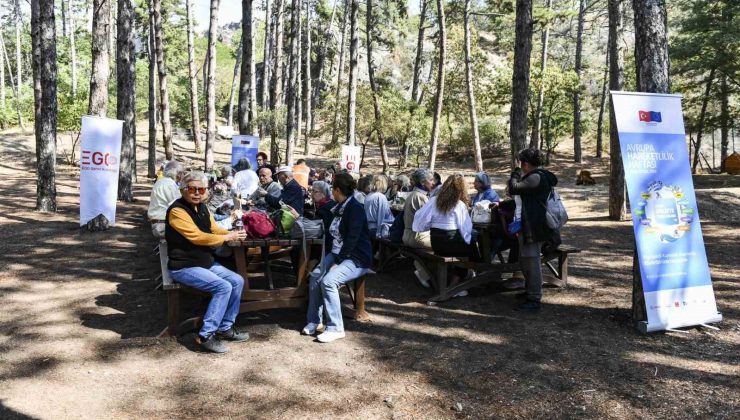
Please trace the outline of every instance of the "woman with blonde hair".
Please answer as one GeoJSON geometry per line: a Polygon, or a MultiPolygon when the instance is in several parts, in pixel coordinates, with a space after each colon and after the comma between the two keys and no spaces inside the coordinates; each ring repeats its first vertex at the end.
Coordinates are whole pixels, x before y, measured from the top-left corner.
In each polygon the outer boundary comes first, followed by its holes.
{"type": "MultiPolygon", "coordinates": [[[[418,232],[429,230],[432,248],[436,255],[448,257],[469,258],[475,261],[480,259],[477,248],[472,238],[473,230],[472,221],[468,212],[469,200],[464,178],[461,174],[456,174],[449,177],[440,188],[438,195],[431,197],[426,205],[416,212],[413,223],[413,231],[418,232]]],[[[466,274],[466,270],[462,268],[453,270],[450,284],[453,285],[459,282],[466,274]]],[[[467,296],[466,290],[457,296],[467,296]]]]}
{"type": "Polygon", "coordinates": [[[372,178],[370,189],[370,193],[366,196],[364,204],[367,220],[371,238],[376,238],[378,229],[384,223],[392,224],[394,220],[385,192],[388,188],[388,177],[384,175],[377,175],[372,178]]]}

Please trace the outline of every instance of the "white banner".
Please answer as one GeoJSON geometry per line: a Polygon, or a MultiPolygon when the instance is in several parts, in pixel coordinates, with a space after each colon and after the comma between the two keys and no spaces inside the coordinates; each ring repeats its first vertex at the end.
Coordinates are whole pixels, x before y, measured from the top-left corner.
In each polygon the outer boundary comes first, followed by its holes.
{"type": "Polygon", "coordinates": [[[359,173],[360,168],[361,152],[361,146],[355,146],[343,145],[342,148],[341,166],[349,172],[359,173]]]}
{"type": "Polygon", "coordinates": [[[625,178],[629,197],[648,321],[640,325],[640,329],[647,332],[721,321],[722,317],[717,311],[704,244],[686,144],[680,95],[671,95],[624,92],[611,92],[625,171],[625,178]]]}
{"type": "Polygon", "coordinates": [[[116,206],[123,121],[91,116],[83,116],[81,133],[80,178],[80,227],[100,214],[102,214],[108,219],[110,227],[115,225],[116,206]]]}

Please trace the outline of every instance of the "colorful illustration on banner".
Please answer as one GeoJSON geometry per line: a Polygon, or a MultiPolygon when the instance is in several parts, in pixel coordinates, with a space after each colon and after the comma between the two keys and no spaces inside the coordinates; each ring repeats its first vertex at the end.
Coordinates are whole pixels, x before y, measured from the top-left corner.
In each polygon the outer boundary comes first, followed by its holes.
{"type": "Polygon", "coordinates": [[[693,219],[694,209],[686,199],[681,188],[677,186],[665,184],[661,181],[653,181],[640,195],[642,200],[636,204],[635,214],[639,217],[640,223],[647,233],[655,234],[662,243],[674,242],[683,237],[686,232],[690,230],[693,219]]]}

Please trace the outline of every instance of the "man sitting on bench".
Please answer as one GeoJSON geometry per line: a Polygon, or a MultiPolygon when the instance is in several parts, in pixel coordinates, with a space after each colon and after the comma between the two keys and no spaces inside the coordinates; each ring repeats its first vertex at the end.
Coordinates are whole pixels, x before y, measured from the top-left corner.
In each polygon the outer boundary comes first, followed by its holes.
{"type": "Polygon", "coordinates": [[[248,340],[249,335],[236,330],[233,325],[239,311],[244,279],[238,274],[231,271],[214,261],[211,248],[221,246],[226,242],[246,239],[244,230],[229,232],[217,226],[215,221],[204,203],[207,191],[207,181],[203,172],[190,172],[184,176],[181,185],[182,198],[176,200],[167,210],[165,234],[169,250],[168,270],[174,281],[213,294],[203,319],[203,325],[195,341],[203,350],[216,353],[224,353],[228,350],[221,340],[240,342],[248,340]]]}

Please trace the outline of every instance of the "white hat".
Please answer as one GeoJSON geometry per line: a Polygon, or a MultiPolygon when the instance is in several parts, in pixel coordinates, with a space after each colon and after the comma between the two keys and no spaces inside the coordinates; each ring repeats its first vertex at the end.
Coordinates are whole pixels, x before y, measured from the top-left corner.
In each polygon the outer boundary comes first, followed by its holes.
{"type": "Polygon", "coordinates": [[[277,169],[276,174],[282,173],[286,172],[292,174],[292,168],[289,166],[282,166],[277,169]]]}

